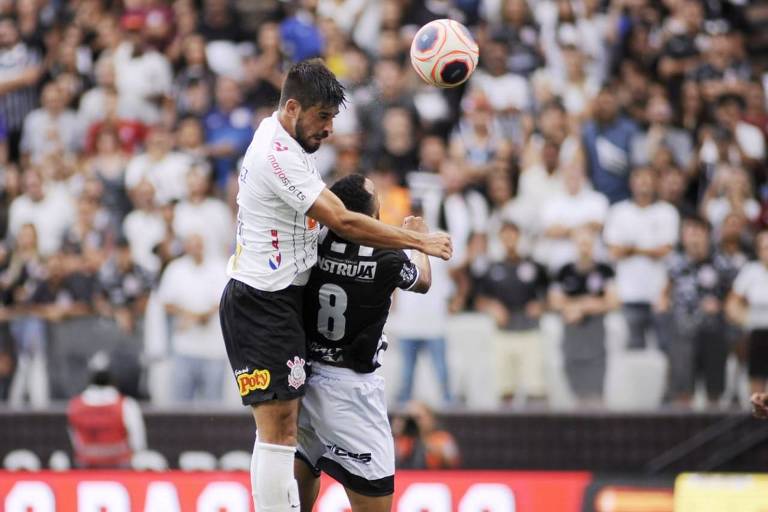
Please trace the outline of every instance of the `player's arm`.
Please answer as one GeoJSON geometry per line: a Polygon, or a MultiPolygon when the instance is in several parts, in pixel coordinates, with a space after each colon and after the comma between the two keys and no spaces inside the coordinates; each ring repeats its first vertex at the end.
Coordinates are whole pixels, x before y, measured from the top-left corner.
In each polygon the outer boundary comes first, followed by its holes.
{"type": "Polygon", "coordinates": [[[358,244],[377,248],[392,249],[414,249],[428,255],[436,256],[446,260],[450,259],[452,252],[452,243],[449,235],[441,232],[427,233],[421,233],[387,225],[368,216],[347,210],[339,198],[328,189],[324,189],[309,209],[307,215],[328,227],[333,231],[345,238],[358,244]]]}
{"type": "MultiPolygon", "coordinates": [[[[427,293],[431,286],[431,266],[427,255],[418,251],[414,251],[411,257],[411,262],[415,265],[418,270],[418,276],[416,281],[408,290],[417,293],[427,293]]],[[[403,225],[404,229],[421,233],[428,233],[429,229],[421,217],[415,217],[409,216],[404,220],[403,225]]]]}

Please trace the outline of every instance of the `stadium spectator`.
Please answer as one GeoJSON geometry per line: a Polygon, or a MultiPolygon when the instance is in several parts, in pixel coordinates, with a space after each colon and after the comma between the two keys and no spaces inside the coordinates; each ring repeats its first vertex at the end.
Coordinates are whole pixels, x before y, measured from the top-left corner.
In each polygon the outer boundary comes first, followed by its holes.
{"type": "Polygon", "coordinates": [[[134,263],[128,241],[124,238],[119,238],[116,243],[114,250],[109,259],[100,267],[98,275],[102,310],[102,314],[113,318],[120,329],[127,333],[134,333],[139,327],[154,280],[149,272],[134,263]]]}
{"type": "Polygon", "coordinates": [[[204,118],[204,123],[208,155],[213,159],[214,175],[214,180],[217,186],[222,189],[226,186],[228,180],[234,176],[235,172],[236,161],[245,150],[250,142],[253,134],[253,113],[250,108],[243,103],[241,88],[235,80],[221,76],[216,79],[215,92],[216,106],[210,110],[204,118]]]}
{"type": "Polygon", "coordinates": [[[757,236],[755,241],[757,260],[748,263],[741,268],[734,282],[732,290],[727,303],[727,311],[730,318],[736,323],[749,331],[748,353],[747,359],[751,393],[761,393],[765,391],[768,374],[768,312],[768,245],[768,232],[762,231],[757,236]]]}
{"type": "Polygon", "coordinates": [[[550,290],[549,301],[552,308],[560,314],[564,323],[562,345],[566,376],[572,391],[579,401],[588,405],[601,403],[606,369],[606,332],[604,323],[605,315],[619,305],[613,270],[608,265],[596,262],[594,252],[595,236],[589,228],[581,228],[572,233],[577,250],[577,260],[563,267],[554,279],[550,290]]]}
{"type": "Polygon", "coordinates": [[[631,152],[633,165],[637,166],[650,165],[650,158],[662,147],[671,151],[674,165],[678,168],[687,169],[690,165],[693,155],[693,141],[690,133],[683,129],[677,128],[672,124],[673,118],[673,112],[671,104],[664,95],[655,95],[650,98],[646,106],[644,118],[648,128],[638,133],[633,139],[631,152]]]}
{"type": "Polygon", "coordinates": [[[146,14],[138,11],[125,12],[121,19],[121,24],[126,34],[125,38],[114,51],[114,58],[116,84],[121,104],[125,105],[126,111],[131,113],[134,118],[146,124],[154,124],[160,120],[160,101],[171,92],[172,82],[172,70],[168,59],[153,46],[146,31],[146,14]]]}
{"type": "Polygon", "coordinates": [[[112,222],[120,225],[131,208],[125,185],[125,171],[128,164],[128,158],[125,152],[121,150],[118,132],[114,127],[105,127],[95,135],[94,146],[94,153],[83,162],[85,175],[96,179],[101,183],[103,190],[102,204],[112,216],[112,222]]]}
{"type": "Polygon", "coordinates": [[[605,86],[597,95],[593,104],[594,119],[588,120],[583,127],[583,142],[586,154],[590,178],[596,190],[606,196],[612,204],[626,199],[630,196],[629,177],[631,166],[631,144],[638,131],[636,124],[621,114],[615,89],[611,86],[605,86]]]}
{"type": "Polygon", "coordinates": [[[150,128],[146,141],[146,151],[135,156],[129,161],[125,174],[125,181],[126,187],[129,191],[135,187],[143,180],[148,180],[155,188],[155,199],[159,205],[165,204],[173,200],[180,200],[186,197],[187,193],[185,177],[192,164],[192,158],[186,154],[174,150],[174,138],[170,130],[162,125],[155,125],[150,128]]]}
{"type": "Polygon", "coordinates": [[[51,81],[43,88],[40,100],[42,108],[33,110],[25,117],[21,136],[20,147],[22,161],[34,164],[40,164],[51,157],[73,156],[81,144],[80,126],[75,112],[66,108],[63,91],[57,83],[51,81]]]}
{"type": "Polygon", "coordinates": [[[539,205],[541,210],[539,222],[541,231],[536,254],[540,261],[546,265],[550,273],[555,273],[566,264],[574,262],[576,258],[576,249],[572,236],[573,232],[582,227],[590,228],[596,234],[601,233],[608,211],[609,205],[605,196],[589,188],[582,164],[578,160],[565,167],[562,173],[563,190],[550,196],[549,200],[539,205]]]}
{"type": "Polygon", "coordinates": [[[99,353],[91,359],[89,366],[91,373],[90,384],[82,393],[70,401],[67,410],[68,431],[72,443],[76,466],[81,469],[129,469],[131,465],[131,455],[147,448],[146,431],[142,414],[138,404],[130,397],[122,395],[114,385],[109,369],[108,357],[103,353],[99,353]]]}
{"type": "Polygon", "coordinates": [[[203,238],[207,256],[212,259],[219,260],[224,260],[231,254],[234,234],[234,220],[231,210],[224,202],[209,195],[210,182],[207,174],[194,166],[186,176],[189,197],[175,205],[173,220],[173,231],[177,237],[184,239],[193,234],[200,234],[203,238]]]}
{"type": "Polygon", "coordinates": [[[634,349],[645,348],[647,331],[652,328],[660,345],[666,339],[663,333],[664,325],[662,317],[656,310],[666,279],[666,270],[663,261],[676,245],[678,240],[679,218],[676,210],[671,205],[655,200],[655,174],[648,168],[640,167],[632,172],[631,179],[632,199],[620,202],[611,207],[605,225],[604,238],[612,257],[616,262],[616,284],[618,296],[621,302],[623,314],[629,329],[629,348],[634,349]]]}
{"type": "Polygon", "coordinates": [[[37,232],[40,253],[46,256],[55,253],[61,246],[62,237],[64,233],[74,220],[74,207],[68,201],[60,199],[46,189],[41,172],[35,168],[28,168],[24,173],[24,194],[18,197],[11,202],[9,210],[8,223],[9,234],[13,237],[17,236],[22,226],[29,223],[33,224],[37,232]]]}
{"type": "Polygon", "coordinates": [[[177,400],[181,402],[200,401],[214,402],[222,399],[226,365],[223,342],[218,317],[219,299],[226,283],[225,265],[222,260],[206,258],[203,236],[192,234],[185,239],[186,255],[170,263],[164,273],[159,285],[159,294],[172,324],[170,336],[174,361],[174,388],[177,400]]]}
{"type": "Polygon", "coordinates": [[[427,405],[421,402],[414,401],[407,405],[405,415],[393,418],[392,427],[395,438],[395,444],[396,464],[398,469],[426,469],[430,470],[447,469],[454,469],[460,466],[460,456],[458,446],[452,435],[448,432],[439,428],[433,412],[427,405]]]}
{"type": "Polygon", "coordinates": [[[0,80],[0,114],[5,121],[8,133],[10,159],[16,162],[19,156],[19,145],[21,138],[22,129],[26,116],[36,107],[37,99],[36,85],[44,70],[41,65],[42,57],[37,49],[29,46],[21,40],[17,23],[12,15],[3,15],[0,19],[0,59],[3,76],[0,80]]]}
{"type": "Polygon", "coordinates": [[[539,327],[539,320],[544,311],[546,299],[547,281],[546,270],[529,258],[522,258],[518,251],[521,236],[520,227],[508,221],[501,226],[499,237],[506,250],[506,259],[492,264],[476,285],[476,309],[491,316],[500,330],[493,341],[496,382],[503,402],[508,405],[512,403],[516,393],[532,396],[541,397],[545,395],[542,333],[539,327]]]}
{"type": "Polygon", "coordinates": [[[124,218],[122,230],[130,245],[134,261],[142,267],[154,273],[159,272],[161,264],[160,260],[154,252],[155,247],[166,238],[166,224],[154,201],[154,187],[147,181],[140,181],[132,192],[132,200],[135,208],[124,218]]]}
{"type": "Polygon", "coordinates": [[[717,260],[712,258],[710,242],[710,228],[705,220],[693,216],[682,220],[681,239],[683,249],[673,254],[669,261],[668,282],[663,298],[667,303],[662,309],[670,308],[673,321],[672,337],[667,343],[670,358],[671,399],[685,403],[690,403],[696,383],[701,379],[705,382],[707,395],[710,405],[716,405],[725,388],[725,366],[729,348],[725,330],[724,303],[729,284],[727,272],[717,266],[717,260]]]}

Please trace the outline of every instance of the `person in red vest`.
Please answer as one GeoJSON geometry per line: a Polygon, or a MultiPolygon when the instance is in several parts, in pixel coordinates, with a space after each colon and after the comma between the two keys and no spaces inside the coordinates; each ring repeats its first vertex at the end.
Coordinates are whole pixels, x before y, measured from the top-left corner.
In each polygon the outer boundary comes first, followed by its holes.
{"type": "Polygon", "coordinates": [[[89,363],[92,373],[90,384],[82,393],[69,402],[67,415],[69,434],[73,447],[76,466],[85,469],[110,468],[130,468],[131,458],[134,453],[146,449],[146,432],[141,411],[135,400],[122,394],[114,387],[108,367],[110,362],[104,353],[97,353],[89,363]]]}

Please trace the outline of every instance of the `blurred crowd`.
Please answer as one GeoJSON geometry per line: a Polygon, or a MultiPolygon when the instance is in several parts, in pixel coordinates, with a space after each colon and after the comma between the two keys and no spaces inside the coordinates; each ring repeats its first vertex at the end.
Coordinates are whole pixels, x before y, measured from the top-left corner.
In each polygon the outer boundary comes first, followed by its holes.
{"type": "Polygon", "coordinates": [[[423,215],[431,227],[452,233],[456,255],[447,265],[436,261],[433,291],[422,298],[400,293],[395,305],[403,373],[398,398],[404,404],[412,398],[415,362],[422,349],[431,353],[445,402],[454,403],[445,350],[446,322],[452,315],[473,310],[491,316],[497,327],[492,341],[500,399],[512,402],[520,391],[546,399],[542,318],[560,321],[558,345],[568,386],[578,401],[598,404],[603,398],[610,331],[606,318],[622,319],[625,351],[659,350],[667,364],[664,401],[688,404],[699,379],[711,404],[722,400],[729,356],[750,378],[753,389],[764,389],[768,375],[768,261],[766,153],[768,117],[762,65],[746,53],[751,29],[745,0],[711,0],[0,0],[0,321],[0,395],[15,405],[72,397],[86,385],[78,380],[90,355],[104,348],[118,355],[116,373],[130,395],[160,400],[151,390],[164,390],[166,402],[221,399],[231,385],[218,328],[217,304],[233,242],[237,165],[258,123],[275,109],[284,72],[292,62],[320,55],[346,87],[349,101],[334,123],[334,134],[315,155],[326,182],[360,171],[377,181],[384,221],[398,225],[407,214],[423,215]],[[479,68],[464,86],[444,91],[421,83],[408,61],[411,38],[423,23],[448,16],[469,26],[481,49],[479,68]],[[153,369],[173,374],[173,386],[157,386],[153,369]]]}

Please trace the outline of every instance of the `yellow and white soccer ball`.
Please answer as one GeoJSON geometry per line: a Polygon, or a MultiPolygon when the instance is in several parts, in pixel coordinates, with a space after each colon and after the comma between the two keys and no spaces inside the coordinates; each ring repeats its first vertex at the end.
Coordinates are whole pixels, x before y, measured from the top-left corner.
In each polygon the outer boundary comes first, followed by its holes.
{"type": "Polygon", "coordinates": [[[418,75],[427,83],[443,88],[456,87],[464,82],[471,76],[477,65],[479,52],[477,44],[469,31],[463,24],[451,19],[439,19],[426,24],[419,29],[412,42],[410,52],[411,62],[418,75]]]}

